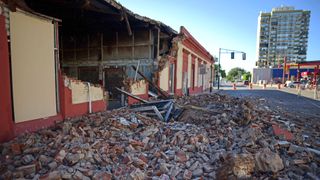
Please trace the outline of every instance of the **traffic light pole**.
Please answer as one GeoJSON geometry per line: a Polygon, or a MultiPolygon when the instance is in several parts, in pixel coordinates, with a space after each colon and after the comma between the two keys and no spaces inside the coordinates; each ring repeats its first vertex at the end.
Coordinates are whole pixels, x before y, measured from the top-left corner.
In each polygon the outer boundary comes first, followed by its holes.
{"type": "Polygon", "coordinates": [[[225,51],[223,53],[229,54],[230,53],[241,53],[242,55],[242,59],[245,60],[246,60],[246,53],[245,53],[241,51],[227,49],[219,48],[219,52],[218,67],[218,91],[220,88],[220,73],[221,75],[220,71],[221,67],[220,63],[221,53],[222,53],[221,50],[225,51]]]}
{"type": "Polygon", "coordinates": [[[219,53],[218,66],[218,91],[220,88],[220,62],[221,52],[221,48],[219,48],[219,53]]]}

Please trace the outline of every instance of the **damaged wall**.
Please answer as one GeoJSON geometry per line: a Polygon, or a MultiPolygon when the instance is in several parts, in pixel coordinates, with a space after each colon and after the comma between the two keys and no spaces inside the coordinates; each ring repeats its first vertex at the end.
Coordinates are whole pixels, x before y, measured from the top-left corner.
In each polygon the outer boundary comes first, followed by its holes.
{"type": "MultiPolygon", "coordinates": [[[[131,81],[130,88],[130,93],[143,99],[148,99],[148,82],[147,82],[144,80],[138,80],[140,81],[132,82],[131,81]]],[[[130,97],[128,97],[128,103],[129,105],[139,102],[141,102],[130,97]]]]}
{"type": "MultiPolygon", "coordinates": [[[[71,64],[76,62],[97,61],[101,60],[106,62],[103,63],[106,65],[126,65],[121,61],[115,62],[115,60],[126,60],[147,59],[151,59],[154,57],[152,51],[153,45],[151,41],[152,36],[152,32],[147,29],[133,31],[132,36],[129,36],[126,31],[114,31],[92,32],[83,32],[78,34],[74,34],[71,32],[67,32],[63,34],[62,41],[62,60],[66,65],[71,64]]],[[[68,29],[63,31],[69,31],[68,29]]]]}
{"type": "Polygon", "coordinates": [[[169,72],[169,62],[167,62],[163,69],[159,72],[159,87],[165,91],[169,91],[169,75],[170,77],[169,72]]]}
{"type": "Polygon", "coordinates": [[[182,71],[183,65],[183,48],[181,43],[179,41],[178,45],[178,49],[179,47],[177,54],[177,66],[176,70],[177,68],[176,75],[177,79],[176,84],[176,89],[179,91],[183,91],[181,90],[182,88],[182,76],[183,78],[182,74],[183,70],[182,71]]]}
{"type": "Polygon", "coordinates": [[[148,90],[147,87],[147,82],[145,80],[142,80],[134,82],[131,86],[131,92],[133,95],[137,95],[146,94],[148,90]]]}
{"type": "MultiPolygon", "coordinates": [[[[88,87],[87,83],[64,76],[63,79],[64,83],[63,84],[63,94],[64,98],[63,105],[63,111],[64,117],[71,117],[83,115],[89,112],[89,98],[88,87]]],[[[104,96],[105,92],[102,87],[98,86],[97,87],[92,84],[91,83],[90,92],[91,100],[92,112],[96,112],[106,110],[107,104],[106,105],[106,100],[104,96]]]]}
{"type": "MultiPolygon", "coordinates": [[[[211,69],[211,66],[214,62],[212,55],[203,48],[192,36],[184,27],[181,27],[180,34],[172,40],[172,49],[174,49],[174,54],[175,60],[174,64],[176,65],[175,70],[174,77],[175,81],[175,94],[179,96],[188,93],[193,94],[201,92],[210,88],[211,84],[211,80],[213,73],[211,69]]],[[[168,63],[163,68],[163,69],[160,73],[160,87],[167,91],[168,85],[163,81],[170,81],[170,75],[167,76],[168,69],[168,63]]]]}
{"type": "MultiPolygon", "coordinates": [[[[67,87],[71,90],[72,96],[72,104],[78,104],[82,103],[89,102],[89,90],[88,83],[83,82],[78,80],[67,78],[65,77],[64,81],[65,85],[65,87],[67,87]]],[[[91,101],[96,101],[105,99],[104,98],[104,92],[102,88],[103,87],[97,87],[92,84],[90,86],[90,93],[91,101]]]]}
{"type": "Polygon", "coordinates": [[[126,31],[85,32],[76,35],[69,32],[71,30],[66,29],[67,33],[64,33],[62,37],[61,52],[61,58],[65,73],[70,76],[95,83],[103,80],[102,70],[96,73],[100,74],[86,80],[84,76],[81,77],[81,68],[93,68],[102,69],[110,67],[117,67],[122,66],[126,67],[126,77],[133,78],[135,73],[130,66],[133,65],[137,66],[140,60],[139,70],[143,72],[146,76],[151,78],[151,74],[153,70],[154,59],[155,57],[154,50],[153,37],[155,36],[153,31],[149,29],[138,29],[133,31],[132,36],[129,36],[126,31]]]}
{"type": "Polygon", "coordinates": [[[10,32],[12,80],[13,94],[14,112],[15,122],[20,122],[47,117],[56,115],[56,91],[55,72],[54,49],[54,25],[51,20],[45,19],[18,11],[16,12],[10,12],[10,32]]]}

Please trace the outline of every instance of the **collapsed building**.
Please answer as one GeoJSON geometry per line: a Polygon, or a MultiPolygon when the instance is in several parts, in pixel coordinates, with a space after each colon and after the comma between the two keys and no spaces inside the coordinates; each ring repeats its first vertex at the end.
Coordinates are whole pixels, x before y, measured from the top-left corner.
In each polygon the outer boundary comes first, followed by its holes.
{"type": "Polygon", "coordinates": [[[0,60],[0,79],[3,85],[0,95],[1,113],[0,141],[4,141],[27,131],[33,131],[53,124],[66,118],[104,110],[109,106],[116,106],[135,103],[134,99],[124,96],[117,88],[131,93],[143,99],[147,99],[152,91],[156,93],[153,87],[157,86],[165,92],[172,95],[180,96],[199,93],[211,88],[214,71],[213,67],[214,57],[182,26],[179,33],[161,22],[135,14],[114,0],[74,0],[70,1],[52,0],[16,0],[12,1],[2,0],[0,4],[0,60]],[[145,75],[140,77],[139,73],[145,75]]]}

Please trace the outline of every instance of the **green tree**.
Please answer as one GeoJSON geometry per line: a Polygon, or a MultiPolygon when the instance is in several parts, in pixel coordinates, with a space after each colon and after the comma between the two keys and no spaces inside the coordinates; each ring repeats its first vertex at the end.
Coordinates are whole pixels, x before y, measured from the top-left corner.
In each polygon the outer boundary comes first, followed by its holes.
{"type": "Polygon", "coordinates": [[[222,78],[226,78],[226,71],[224,70],[220,70],[221,76],[222,78]]]}
{"type": "Polygon", "coordinates": [[[233,82],[237,79],[240,79],[242,75],[246,73],[247,72],[243,69],[238,67],[234,68],[233,68],[228,72],[227,79],[227,80],[233,82]]]}
{"type": "MultiPolygon", "coordinates": [[[[221,77],[224,78],[226,77],[226,71],[221,69],[221,66],[220,69],[221,77]]],[[[218,64],[215,64],[214,67],[216,73],[218,70],[218,64]]]]}
{"type": "Polygon", "coordinates": [[[242,75],[242,79],[245,80],[251,81],[251,73],[249,71],[247,72],[242,75]]]}

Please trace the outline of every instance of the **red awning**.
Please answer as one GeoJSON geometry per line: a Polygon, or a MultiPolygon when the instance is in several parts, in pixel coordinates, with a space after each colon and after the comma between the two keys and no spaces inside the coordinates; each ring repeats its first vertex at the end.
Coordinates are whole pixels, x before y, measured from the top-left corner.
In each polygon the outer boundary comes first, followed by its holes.
{"type": "Polygon", "coordinates": [[[309,72],[302,72],[301,75],[303,77],[309,76],[313,73],[309,72]]]}

